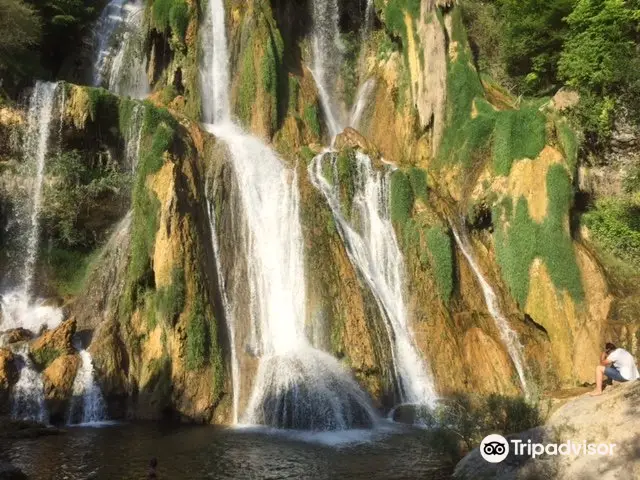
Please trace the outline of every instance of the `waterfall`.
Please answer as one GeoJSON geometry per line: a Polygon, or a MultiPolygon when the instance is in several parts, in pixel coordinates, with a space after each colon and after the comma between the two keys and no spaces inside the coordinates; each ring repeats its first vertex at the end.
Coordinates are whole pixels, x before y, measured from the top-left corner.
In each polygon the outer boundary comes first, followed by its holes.
{"type": "Polygon", "coordinates": [[[125,140],[125,157],[130,168],[131,174],[135,173],[139,157],[144,119],[144,115],[145,107],[141,104],[136,104],[134,107],[129,121],[127,130],[124,134],[125,140]]]}
{"type": "Polygon", "coordinates": [[[103,86],[117,94],[137,98],[144,98],[149,93],[149,85],[147,80],[143,40],[141,34],[144,5],[143,1],[111,0],[103,10],[98,20],[94,34],[94,42],[96,46],[92,83],[95,86],[103,86]]]}
{"type": "MultiPolygon", "coordinates": [[[[302,232],[299,219],[299,197],[295,172],[286,168],[277,154],[260,140],[244,132],[230,121],[228,56],[224,23],[224,9],[222,0],[211,0],[209,4],[210,34],[204,36],[203,50],[208,58],[201,69],[202,85],[210,89],[211,95],[205,95],[204,120],[214,124],[207,127],[228,146],[243,217],[241,228],[247,255],[247,280],[250,293],[250,345],[244,346],[260,358],[257,375],[244,417],[247,423],[268,425],[273,427],[318,430],[334,430],[374,424],[376,417],[366,395],[335,358],[312,347],[305,334],[306,302],[302,232]]],[[[213,244],[219,271],[225,262],[215,240],[213,244]]],[[[227,327],[235,342],[234,315],[227,315],[227,327]]],[[[215,212],[210,208],[210,219],[215,236],[215,212]]],[[[244,350],[233,347],[232,356],[244,350]]],[[[233,378],[234,388],[238,387],[240,380],[233,378]]]]}
{"type": "Polygon", "coordinates": [[[339,23],[339,9],[337,0],[312,0],[312,16],[313,22],[312,43],[314,62],[311,70],[318,88],[320,99],[331,138],[335,138],[344,128],[342,110],[335,101],[335,82],[339,75],[342,59],[343,46],[340,40],[339,23]]]}
{"type": "Polygon", "coordinates": [[[202,105],[205,122],[216,123],[229,121],[230,117],[229,67],[226,35],[225,30],[225,14],[223,0],[208,0],[208,12],[203,30],[203,46],[204,54],[202,60],[202,66],[200,70],[202,105]]]}
{"type": "Polygon", "coordinates": [[[11,402],[12,408],[11,413],[12,419],[23,420],[30,420],[48,424],[48,415],[45,403],[43,382],[40,375],[35,369],[28,355],[28,344],[24,343],[14,352],[18,357],[22,364],[18,381],[13,388],[11,402]]]}
{"type": "Polygon", "coordinates": [[[472,256],[466,238],[460,236],[455,228],[452,225],[452,229],[456,243],[467,260],[481,287],[487,308],[494,319],[503,343],[507,350],[517,372],[523,392],[527,397],[529,394],[525,373],[523,349],[516,332],[509,326],[508,322],[502,313],[499,306],[496,294],[491,287],[482,274],[477,264],[472,256]]]}
{"type": "Polygon", "coordinates": [[[62,320],[62,312],[55,307],[44,305],[42,301],[32,301],[32,291],[39,246],[40,224],[39,226],[46,158],[49,146],[49,140],[58,84],[38,81],[30,98],[27,122],[26,141],[24,149],[25,165],[34,172],[29,204],[24,223],[26,223],[25,248],[21,274],[21,286],[15,291],[3,294],[0,300],[2,311],[2,330],[21,327],[38,333],[42,327],[55,328],[62,320]]]}
{"type": "Polygon", "coordinates": [[[340,189],[336,157],[333,153],[320,154],[309,165],[309,175],[314,186],[323,193],[332,211],[351,262],[358,270],[371,290],[386,321],[392,352],[393,365],[400,403],[433,405],[437,397],[428,367],[416,348],[409,322],[404,295],[404,261],[389,216],[389,170],[384,174],[373,170],[370,158],[357,151],[355,160],[357,169],[352,209],[353,214],[358,220],[358,226],[349,222],[342,213],[339,195],[340,189]],[[330,160],[333,179],[332,183],[325,177],[323,164],[330,160]]]}
{"type": "Polygon", "coordinates": [[[42,82],[38,81],[31,96],[28,117],[28,126],[26,136],[25,156],[26,160],[35,164],[35,183],[33,189],[27,245],[23,274],[23,291],[27,297],[32,287],[35,264],[37,258],[39,239],[39,219],[42,197],[42,191],[45,169],[45,165],[50,133],[50,126],[53,115],[53,107],[58,83],[42,82]]]}
{"type": "MultiPolygon", "coordinates": [[[[233,395],[233,423],[237,425],[239,416],[240,376],[240,369],[236,347],[236,327],[234,310],[228,298],[224,276],[221,269],[217,267],[217,278],[221,294],[229,338],[230,345],[233,395]]],[[[209,220],[212,238],[212,245],[217,265],[219,266],[221,257],[216,226],[216,215],[214,205],[207,199],[207,203],[209,220]]],[[[204,190],[210,191],[208,184],[204,190]]]]}
{"type": "Polygon", "coordinates": [[[350,113],[349,126],[355,129],[359,128],[363,113],[369,102],[369,98],[375,87],[376,83],[374,79],[370,78],[362,84],[359,88],[356,96],[356,100],[350,113]]]}
{"type": "Polygon", "coordinates": [[[84,424],[100,422],[106,419],[106,404],[100,388],[95,381],[93,364],[91,355],[86,349],[80,349],[79,354],[81,360],[81,364],[74,380],[72,392],[72,398],[69,413],[69,423],[80,423],[84,424]]]}

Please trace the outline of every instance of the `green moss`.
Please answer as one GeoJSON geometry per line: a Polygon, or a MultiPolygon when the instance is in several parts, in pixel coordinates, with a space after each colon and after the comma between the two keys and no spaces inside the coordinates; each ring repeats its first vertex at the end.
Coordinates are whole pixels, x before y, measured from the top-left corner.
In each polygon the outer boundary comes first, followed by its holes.
{"type": "Polygon", "coordinates": [[[579,141],[575,132],[564,119],[557,119],[555,123],[557,137],[568,165],[571,173],[575,175],[575,170],[576,172],[579,145],[579,141]]]}
{"type": "Polygon", "coordinates": [[[271,115],[271,127],[274,132],[278,127],[281,116],[278,108],[279,102],[281,83],[279,78],[283,56],[284,47],[282,37],[277,29],[268,29],[268,39],[263,57],[261,66],[262,86],[269,99],[271,115]]]}
{"type": "Polygon", "coordinates": [[[412,214],[414,202],[414,195],[409,178],[402,170],[398,169],[391,174],[390,181],[390,212],[391,220],[397,225],[401,227],[405,224],[412,214]]]}
{"type": "Polygon", "coordinates": [[[187,4],[184,0],[174,0],[169,13],[169,24],[171,29],[177,36],[181,42],[184,42],[189,21],[189,8],[187,4]]]}
{"type": "Polygon", "coordinates": [[[192,370],[199,369],[205,365],[209,358],[209,332],[208,323],[205,313],[205,309],[200,299],[195,302],[188,319],[187,328],[187,367],[192,370]]]}
{"type": "Polygon", "coordinates": [[[242,55],[240,66],[241,71],[239,88],[238,92],[237,109],[240,120],[246,125],[250,125],[252,114],[252,110],[256,97],[257,89],[256,76],[256,72],[253,55],[254,48],[253,47],[254,43],[252,42],[245,49],[242,55]]]}
{"type": "Polygon", "coordinates": [[[80,293],[84,285],[92,264],[98,254],[99,250],[87,253],[83,251],[54,248],[47,251],[44,256],[47,260],[48,265],[51,267],[52,277],[52,282],[57,293],[63,297],[70,296],[74,296],[80,293]]]}
{"type": "Polygon", "coordinates": [[[496,118],[493,148],[493,161],[494,171],[499,175],[508,176],[514,160],[524,158],[535,159],[544,148],[546,139],[544,115],[535,108],[531,107],[524,107],[519,110],[497,112],[496,118]]]}
{"type": "Polygon", "coordinates": [[[430,255],[430,261],[438,290],[440,296],[443,301],[448,302],[453,291],[454,281],[454,265],[452,249],[452,244],[450,236],[441,227],[432,227],[427,230],[425,235],[427,247],[430,255]]]}
{"type": "Polygon", "coordinates": [[[144,309],[146,322],[148,330],[150,331],[154,330],[157,325],[157,319],[156,300],[154,296],[152,291],[146,291],[144,297],[144,309]]]}
{"type": "Polygon", "coordinates": [[[336,167],[337,179],[336,179],[340,187],[340,198],[342,211],[346,218],[350,219],[353,201],[356,191],[355,180],[357,172],[356,173],[355,150],[348,148],[344,148],[338,155],[336,159],[336,167]]]}
{"type": "Polygon", "coordinates": [[[89,99],[89,111],[91,120],[95,122],[99,119],[105,118],[117,113],[118,105],[118,98],[105,89],[101,88],[83,87],[86,91],[89,99]]]}
{"type": "Polygon", "coordinates": [[[56,359],[64,353],[59,350],[51,347],[45,346],[43,348],[31,351],[31,357],[33,361],[38,367],[41,371],[45,369],[56,359]]]}
{"type": "Polygon", "coordinates": [[[156,296],[156,307],[158,312],[169,324],[173,326],[178,316],[184,308],[185,302],[186,287],[185,283],[184,272],[183,268],[173,268],[171,276],[171,282],[168,286],[158,289],[156,296]]]}
{"type": "Polygon", "coordinates": [[[427,176],[426,171],[417,167],[411,167],[408,171],[408,175],[411,185],[413,191],[416,199],[420,199],[426,204],[428,200],[427,176]]]}
{"type": "Polygon", "coordinates": [[[170,103],[178,94],[178,93],[174,85],[171,84],[164,87],[161,91],[159,97],[160,102],[166,105],[170,103]]]}
{"type": "Polygon", "coordinates": [[[300,84],[298,79],[295,75],[290,74],[288,78],[288,114],[295,115],[298,109],[298,97],[300,89],[300,84]]]}
{"type": "Polygon", "coordinates": [[[523,196],[518,199],[513,215],[508,211],[512,208],[510,200],[495,207],[493,215],[496,228],[494,232],[497,258],[503,278],[521,307],[525,305],[529,289],[529,270],[534,259],[539,257],[545,263],[554,286],[559,290],[567,291],[575,301],[582,302],[584,295],[580,272],[576,259],[572,241],[567,231],[567,218],[573,196],[570,178],[564,167],[560,165],[554,165],[549,170],[547,176],[547,188],[549,200],[548,215],[541,224],[534,221],[529,214],[527,201],[523,196]]]}
{"type": "Polygon", "coordinates": [[[312,104],[305,106],[303,114],[303,119],[305,123],[309,129],[316,137],[320,137],[321,133],[321,127],[319,114],[317,104],[312,104]]]}

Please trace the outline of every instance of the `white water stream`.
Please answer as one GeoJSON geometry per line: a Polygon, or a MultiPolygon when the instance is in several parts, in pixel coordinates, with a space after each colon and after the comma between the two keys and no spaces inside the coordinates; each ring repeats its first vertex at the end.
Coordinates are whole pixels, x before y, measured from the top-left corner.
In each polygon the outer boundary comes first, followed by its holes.
{"type": "Polygon", "coordinates": [[[71,401],[69,415],[69,423],[73,423],[88,424],[100,422],[106,420],[106,404],[101,390],[95,380],[93,362],[90,353],[84,349],[80,349],[79,354],[81,362],[74,380],[72,391],[73,396],[71,401]]]}
{"type": "Polygon", "coordinates": [[[22,365],[20,370],[18,382],[14,386],[12,391],[11,406],[11,414],[12,418],[20,420],[30,420],[48,424],[48,415],[45,403],[44,394],[44,388],[40,374],[36,371],[28,355],[28,344],[24,342],[14,353],[19,358],[22,365]]]}
{"type": "Polygon", "coordinates": [[[466,237],[459,235],[456,229],[452,225],[452,230],[457,244],[470,266],[480,284],[487,307],[490,313],[494,319],[504,345],[513,363],[519,378],[521,385],[524,394],[528,396],[529,392],[526,378],[523,347],[519,340],[517,333],[510,327],[500,308],[496,295],[489,283],[485,279],[473,257],[466,237]]]}
{"type": "Polygon", "coordinates": [[[373,170],[370,158],[358,151],[355,158],[357,174],[355,180],[356,191],[353,198],[352,217],[358,220],[358,226],[353,224],[342,214],[336,155],[329,153],[319,155],[310,163],[308,171],[312,182],[324,195],[331,209],[351,261],[363,277],[372,292],[387,323],[388,334],[392,350],[393,365],[400,403],[433,405],[437,397],[428,367],[416,347],[409,321],[404,295],[404,261],[389,216],[389,177],[391,170],[384,173],[373,170]],[[332,180],[324,176],[324,162],[331,162],[332,180]]]}

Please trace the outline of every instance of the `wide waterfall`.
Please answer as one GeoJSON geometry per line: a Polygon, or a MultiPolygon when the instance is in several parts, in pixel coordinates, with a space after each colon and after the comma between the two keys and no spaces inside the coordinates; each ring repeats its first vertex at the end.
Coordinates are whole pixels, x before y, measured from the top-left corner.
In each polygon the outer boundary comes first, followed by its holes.
{"type": "Polygon", "coordinates": [[[143,0],[112,0],[104,8],[98,20],[94,35],[94,42],[96,51],[93,66],[92,85],[105,87],[117,94],[139,98],[145,97],[149,91],[149,86],[146,74],[146,60],[143,49],[144,43],[141,34],[144,4],[143,0]]]}
{"type": "Polygon", "coordinates": [[[36,333],[45,325],[49,328],[55,328],[62,320],[62,314],[59,309],[44,305],[41,301],[33,300],[32,290],[34,281],[36,260],[38,255],[40,230],[40,215],[46,158],[48,153],[51,128],[59,83],[39,82],[35,86],[29,102],[24,160],[32,180],[27,207],[18,222],[24,226],[24,248],[21,268],[19,272],[20,286],[16,290],[3,294],[1,300],[3,330],[20,327],[28,329],[36,333]]]}
{"type": "Polygon", "coordinates": [[[95,380],[93,363],[91,355],[87,350],[81,349],[79,352],[81,362],[73,384],[72,397],[69,414],[69,423],[73,424],[77,423],[86,424],[99,422],[106,419],[106,404],[102,392],[97,384],[95,380]]]}
{"type": "Polygon", "coordinates": [[[43,423],[48,423],[48,415],[45,403],[43,382],[40,375],[35,369],[28,355],[28,344],[25,343],[16,350],[16,355],[20,360],[20,371],[18,381],[14,387],[12,393],[11,403],[12,407],[11,414],[12,418],[20,420],[28,420],[37,421],[43,423]]]}
{"type": "MultiPolygon", "coordinates": [[[[373,425],[376,417],[367,396],[335,358],[314,348],[307,338],[305,330],[306,302],[302,232],[299,217],[299,199],[296,174],[286,167],[274,151],[257,138],[245,133],[230,121],[228,56],[224,26],[224,8],[221,0],[214,0],[209,3],[210,35],[205,35],[203,49],[209,58],[204,62],[201,72],[203,84],[211,90],[205,97],[205,121],[212,123],[208,128],[227,144],[237,184],[244,224],[241,228],[247,255],[247,277],[250,293],[250,337],[243,349],[235,345],[231,353],[248,350],[260,358],[257,375],[244,417],[246,423],[307,430],[332,430],[373,425]]],[[[235,317],[232,313],[226,317],[231,339],[235,340],[235,317]]],[[[214,240],[214,250],[219,269],[226,263],[214,240]]],[[[215,219],[210,219],[213,232],[215,236],[215,219]]],[[[234,379],[234,386],[238,388],[238,380],[234,379]]]]}
{"type": "Polygon", "coordinates": [[[344,48],[340,40],[339,24],[339,10],[337,0],[312,0],[313,33],[312,37],[313,59],[312,72],[317,85],[321,103],[331,138],[339,134],[344,129],[344,114],[341,107],[341,103],[336,100],[335,82],[339,75],[339,71],[342,63],[342,52],[344,48]]]}
{"type": "Polygon", "coordinates": [[[404,263],[389,216],[389,181],[390,169],[384,174],[373,169],[370,158],[365,154],[357,152],[355,157],[356,165],[355,191],[351,217],[358,221],[349,221],[342,212],[336,155],[329,153],[320,154],[310,163],[308,171],[313,183],[324,195],[331,209],[351,261],[365,280],[374,296],[387,323],[389,339],[392,346],[392,357],[398,392],[397,402],[404,403],[433,405],[437,397],[429,369],[415,346],[404,299],[404,263]],[[331,172],[332,180],[325,177],[326,170],[331,172]]]}
{"type": "Polygon", "coordinates": [[[530,394],[526,380],[523,347],[519,340],[517,333],[510,327],[499,306],[497,296],[482,274],[470,251],[468,244],[464,236],[462,238],[457,231],[452,225],[452,230],[457,244],[470,266],[480,284],[487,307],[494,320],[500,334],[502,341],[508,352],[518,375],[524,395],[530,394]]]}

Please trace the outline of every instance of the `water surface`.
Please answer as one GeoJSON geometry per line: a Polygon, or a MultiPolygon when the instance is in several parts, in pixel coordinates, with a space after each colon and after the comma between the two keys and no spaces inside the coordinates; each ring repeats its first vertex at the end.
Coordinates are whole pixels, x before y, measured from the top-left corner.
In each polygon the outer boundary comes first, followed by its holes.
{"type": "Polygon", "coordinates": [[[10,461],[35,480],[56,479],[146,479],[148,461],[152,456],[159,459],[158,479],[358,479],[412,479],[437,480],[450,478],[452,466],[441,453],[436,452],[427,432],[415,429],[407,429],[400,434],[347,432],[342,434],[303,434],[298,437],[254,429],[227,429],[205,426],[166,426],[154,424],[123,424],[99,428],[81,427],[69,428],[65,435],[21,440],[3,440],[0,450],[2,459],[10,461]]]}

